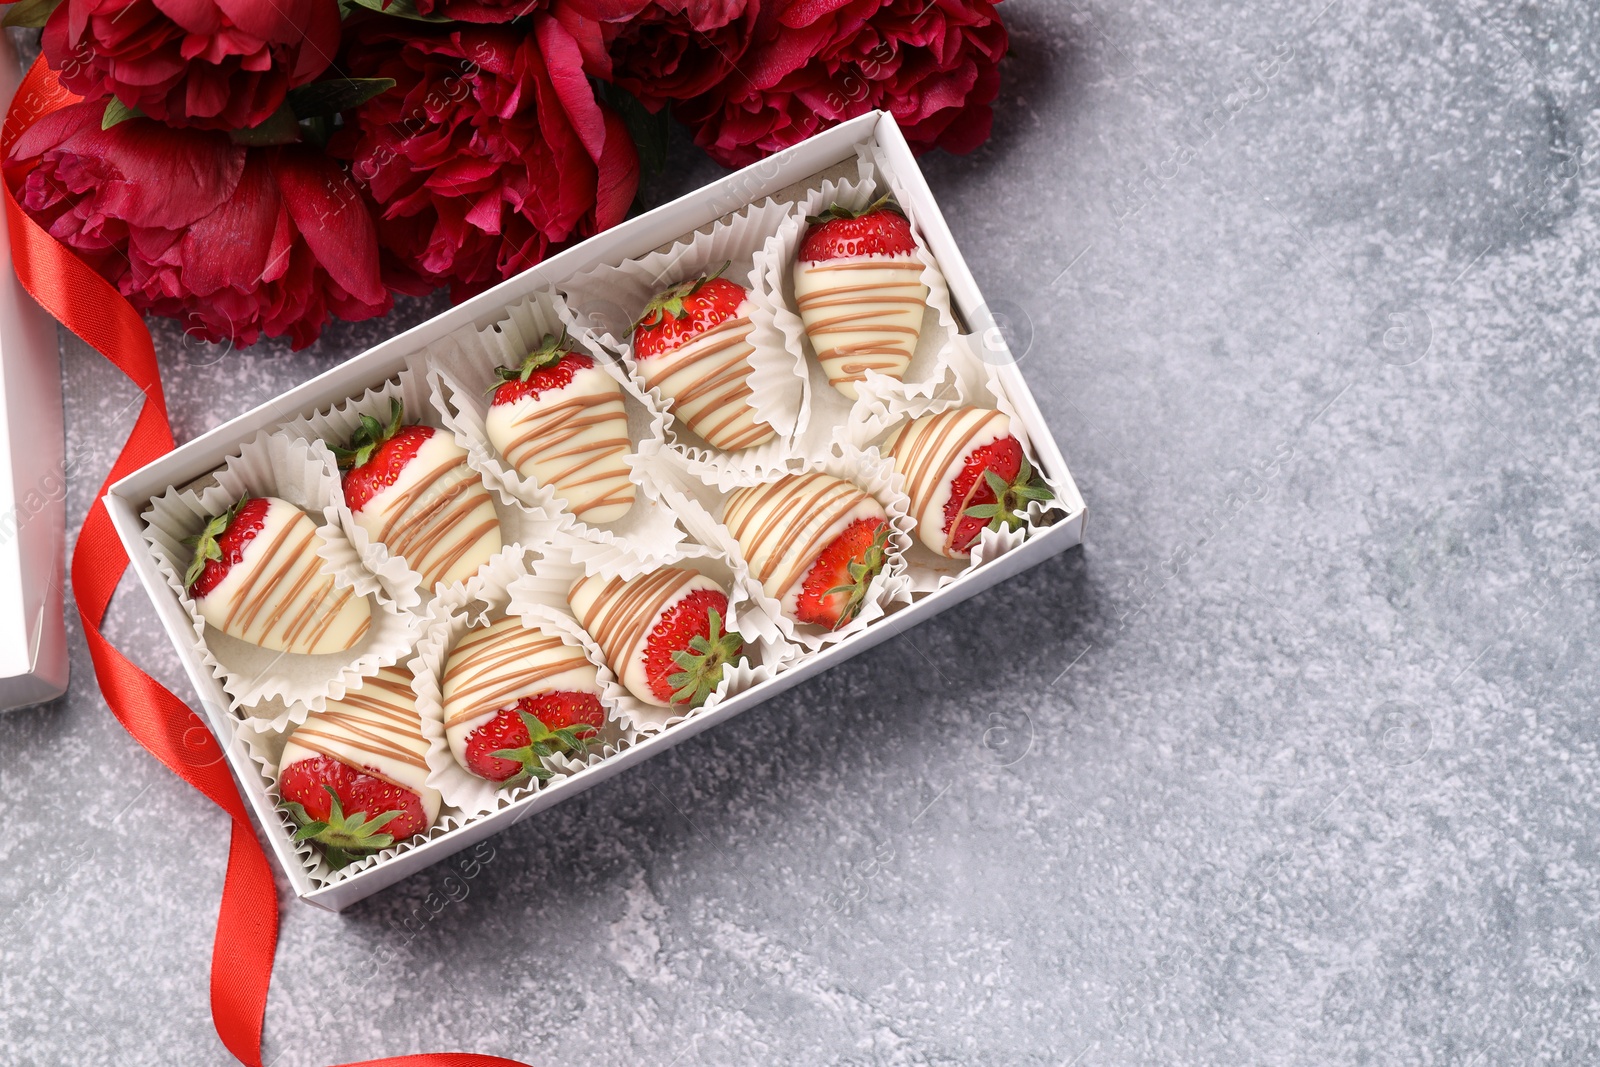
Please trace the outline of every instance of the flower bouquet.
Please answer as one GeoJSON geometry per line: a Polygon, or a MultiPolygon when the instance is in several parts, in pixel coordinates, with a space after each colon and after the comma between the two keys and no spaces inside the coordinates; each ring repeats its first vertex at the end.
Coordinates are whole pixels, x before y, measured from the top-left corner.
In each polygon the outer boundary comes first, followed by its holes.
{"type": "Polygon", "coordinates": [[[40,27],[43,60],[82,101],[47,115],[21,133],[5,159],[5,176],[24,210],[140,310],[179,319],[198,339],[247,346],[263,335],[309,346],[332,316],[353,321],[385,314],[397,293],[418,295],[443,287],[462,300],[624,219],[634,205],[642,170],[662,167],[670,115],[720,164],[740,167],[851,117],[882,107],[895,115],[914,149],[972,150],[988,136],[1007,36],[990,0],[272,0],[20,0],[5,6],[5,25],[40,27]]]}

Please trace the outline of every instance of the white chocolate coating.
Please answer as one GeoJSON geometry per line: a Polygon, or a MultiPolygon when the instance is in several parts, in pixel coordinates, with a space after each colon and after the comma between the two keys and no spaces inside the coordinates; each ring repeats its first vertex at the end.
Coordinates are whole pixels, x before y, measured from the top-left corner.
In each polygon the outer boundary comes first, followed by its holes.
{"type": "Polygon", "coordinates": [[[270,496],[262,527],[245,545],[240,559],[208,593],[194,601],[206,623],[227,635],[273,651],[301,654],[339,653],[356,646],[369,630],[371,605],[350,588],[338,589],[332,576],[320,573],[325,561],[315,553],[321,544],[314,521],[294,504],[270,496]]]}
{"type": "Polygon", "coordinates": [[[586,576],[577,580],[569,593],[569,603],[580,622],[600,646],[607,662],[623,686],[637,699],[654,707],[672,706],[653,695],[644,666],[647,638],[662,616],[686,596],[698,590],[709,589],[725,592],[717,583],[695,571],[676,567],[663,567],[627,581],[586,576]]]}
{"type": "Polygon", "coordinates": [[[753,328],[750,317],[751,302],[747,297],[731,317],[673,350],[638,360],[638,367],[648,388],[658,389],[670,403],[673,414],[712,446],[731,452],[761,444],[777,435],[770,425],[757,419],[748,399],[753,392],[747,381],[751,371],[749,356],[755,351],[748,338],[753,328]]]}
{"type": "Polygon", "coordinates": [[[767,594],[780,601],[785,612],[793,618],[804,581],[818,555],[853,522],[869,518],[887,519],[887,513],[875,498],[851,483],[821,472],[809,472],[735,490],[728,498],[722,521],[740,545],[741,554],[767,594]]]}
{"type": "Polygon", "coordinates": [[[525,627],[519,617],[506,617],[489,626],[472,629],[450,652],[443,674],[442,693],[446,737],[456,761],[466,768],[466,738],[491,719],[502,709],[524,698],[552,692],[600,693],[596,668],[589,662],[582,649],[535,628],[525,627]]]}
{"type": "Polygon", "coordinates": [[[410,568],[422,574],[424,589],[466,580],[503,547],[499,524],[489,493],[477,474],[468,466],[466,452],[454,443],[447,432],[436,430],[417,450],[393,484],[375,493],[353,517],[375,542],[383,542],[392,554],[403,557],[410,568]]]}
{"type": "Polygon", "coordinates": [[[945,527],[945,508],[949,501],[953,480],[961,473],[967,455],[1010,434],[1009,417],[994,409],[958,408],[917,419],[896,431],[883,447],[884,453],[893,457],[896,472],[905,477],[905,490],[911,502],[910,513],[915,520],[918,537],[927,547],[942,556],[954,558],[967,553],[953,551],[945,527]]]}
{"type": "Polygon", "coordinates": [[[441,804],[440,792],[426,784],[428,742],[422,734],[409,672],[399,667],[386,667],[338,700],[330,700],[322,712],[314,712],[289,735],[279,761],[280,772],[302,760],[326,756],[419,795],[429,827],[436,821],[441,804]]]}
{"type": "Polygon", "coordinates": [[[929,290],[921,281],[922,264],[907,254],[878,254],[796,264],[794,274],[795,297],[802,322],[830,384],[853,401],[857,396],[856,385],[872,370],[902,380],[918,344],[929,290]]]}
{"type": "Polygon", "coordinates": [[[485,421],[489,441],[521,476],[554,489],[567,503],[574,515],[585,523],[608,523],[624,517],[634,502],[635,492],[626,461],[630,445],[621,385],[597,365],[577,369],[567,386],[503,404],[492,404],[485,421]]]}

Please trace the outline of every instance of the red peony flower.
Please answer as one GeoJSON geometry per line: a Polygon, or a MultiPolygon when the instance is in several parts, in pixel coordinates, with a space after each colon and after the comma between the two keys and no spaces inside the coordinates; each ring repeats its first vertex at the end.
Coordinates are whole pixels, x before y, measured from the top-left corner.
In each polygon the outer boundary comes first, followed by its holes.
{"type": "Polygon", "coordinates": [[[76,104],[44,117],[20,136],[7,162],[7,174],[24,209],[59,240],[72,248],[138,308],[184,321],[195,337],[251,345],[261,335],[288,335],[297,349],[315,341],[330,314],[353,321],[387,313],[393,301],[379,280],[374,226],[361,200],[350,195],[339,165],[303,145],[245,149],[220,132],[172,129],[148,119],[132,119],[102,131],[103,103],[76,104]]]}
{"type": "Polygon", "coordinates": [[[289,89],[312,81],[329,66],[338,49],[340,18],[336,0],[64,0],[49,18],[42,35],[42,52],[67,88],[88,99],[113,95],[123,103],[170,125],[234,130],[260,124],[282,104],[289,89]]]}
{"type": "Polygon", "coordinates": [[[458,300],[539,262],[553,249],[591,235],[623,219],[638,183],[638,157],[622,119],[597,101],[579,63],[576,43],[548,16],[539,15],[530,34],[502,27],[431,26],[371,18],[349,28],[343,69],[353,77],[392,77],[397,85],[358,108],[329,144],[330,152],[350,161],[353,178],[377,206],[379,241],[386,253],[386,280],[401,291],[420,292],[448,283],[458,300]]]}
{"type": "Polygon", "coordinates": [[[893,113],[915,151],[939,147],[956,152],[971,151],[988,137],[992,124],[991,104],[999,89],[998,63],[1007,49],[1007,35],[991,0],[765,0],[757,28],[757,42],[738,65],[739,72],[705,94],[676,107],[675,114],[694,130],[696,142],[727,167],[746,165],[839,122],[881,107],[893,113]]]}
{"type": "Polygon", "coordinates": [[[586,73],[624,88],[653,112],[672,101],[685,100],[713,89],[734,73],[752,38],[761,0],[558,0],[552,12],[581,46],[586,73]]]}

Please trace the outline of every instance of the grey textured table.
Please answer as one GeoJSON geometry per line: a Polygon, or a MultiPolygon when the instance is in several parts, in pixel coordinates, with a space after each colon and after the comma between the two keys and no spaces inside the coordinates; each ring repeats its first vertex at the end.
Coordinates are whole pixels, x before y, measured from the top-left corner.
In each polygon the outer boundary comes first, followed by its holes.
{"type": "MultiPolygon", "coordinates": [[[[992,590],[859,659],[499,837],[471,879],[437,867],[337,917],[288,901],[267,1021],[267,1060],[283,1067],[458,1047],[551,1064],[1477,1064],[1600,1060],[1597,945],[1596,601],[1600,198],[1590,147],[1600,139],[1593,5],[1349,0],[1188,5],[1010,0],[1013,44],[993,142],[968,159],[934,155],[925,167],[980,282],[1010,319],[1026,373],[1090,503],[1089,545],[992,590]]],[[[78,637],[73,690],[57,705],[0,717],[0,1062],[212,1065],[227,1059],[208,1022],[206,967],[226,850],[226,820],[136,747],[104,710],[78,637]]],[[[178,433],[186,438],[440,308],[409,303],[385,323],[336,328],[307,353],[272,344],[224,357],[157,326],[178,433]]],[[[66,347],[74,525],[132,418],[131,391],[96,355],[66,347]]],[[[119,599],[112,634],[158,675],[187,692],[139,591],[119,599]]],[[[717,170],[681,143],[658,196],[694,188],[717,170]]]]}

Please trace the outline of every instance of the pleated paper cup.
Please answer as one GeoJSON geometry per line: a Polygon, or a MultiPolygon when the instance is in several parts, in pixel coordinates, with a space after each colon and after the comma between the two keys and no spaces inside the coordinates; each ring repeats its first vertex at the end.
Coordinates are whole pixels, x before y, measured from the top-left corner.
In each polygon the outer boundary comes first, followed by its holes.
{"type": "Polygon", "coordinates": [[[809,225],[807,219],[836,205],[858,211],[892,190],[881,167],[864,154],[857,177],[818,181],[796,202],[794,209],[767,241],[760,257],[762,271],[755,284],[758,303],[770,318],[788,348],[804,366],[808,377],[807,409],[795,449],[802,454],[816,454],[839,435],[839,428],[852,428],[842,436],[859,446],[874,438],[870,423],[876,405],[953,395],[952,357],[959,329],[943,273],[919,234],[914,209],[903,205],[912,226],[922,283],[929,290],[918,342],[903,379],[872,371],[857,386],[857,399],[853,402],[830,384],[797,310],[794,275],[799,249],[809,225]]]}
{"type": "MultiPolygon", "coordinates": [[[[402,403],[407,423],[428,425],[447,432],[441,412],[435,408],[425,373],[415,362],[386,382],[349,401],[286,424],[284,433],[313,441],[313,448],[325,450],[335,467],[330,445],[349,441],[358,430],[362,414],[387,422],[394,399],[402,403]]],[[[384,542],[373,540],[358,523],[346,503],[342,486],[336,486],[336,495],[329,510],[330,521],[337,523],[368,569],[385,578],[392,587],[411,590],[405,608],[419,615],[427,615],[429,600],[452,587],[440,582],[434,589],[424,589],[422,577],[403,556],[393,553],[384,542]]],[[[502,546],[499,555],[515,555],[525,548],[537,549],[549,541],[563,522],[563,517],[527,507],[497,492],[485,483],[499,523],[502,546]]]]}
{"type": "Polygon", "coordinates": [[[653,734],[709,710],[727,698],[773,676],[800,652],[784,635],[782,629],[760,604],[760,589],[740,574],[724,550],[686,540],[656,566],[618,570],[579,561],[576,550],[582,546],[562,543],[531,563],[528,575],[511,584],[509,610],[526,615],[563,614],[574,620],[593,660],[602,665],[598,675],[622,722],[642,736],[653,734]],[[724,669],[722,681],[701,708],[657,707],[637,699],[624,687],[594,638],[580,627],[566,598],[574,582],[583,576],[635,578],[660,566],[674,566],[693,569],[716,582],[729,594],[725,631],[739,633],[745,638],[744,657],[724,669]]]}
{"type": "Polygon", "coordinates": [[[305,440],[263,430],[208,478],[187,488],[172,487],[143,513],[145,537],[161,573],[191,617],[194,631],[193,648],[230,697],[229,710],[263,726],[282,728],[343,695],[348,686],[407,655],[420,630],[418,621],[396,603],[404,588],[396,589],[385,576],[369,571],[340,527],[326,518],[339,478],[328,457],[305,440]],[[211,518],[222,513],[246,494],[255,497],[277,497],[299,507],[316,523],[321,574],[333,576],[336,587],[367,599],[372,613],[368,631],[358,644],[345,652],[314,655],[272,651],[229,636],[206,623],[182,580],[194,552],[182,541],[199,533],[211,518]]]}
{"type": "MultiPolygon", "coordinates": [[[[1045,530],[1062,516],[1057,502],[1064,497],[1063,487],[1036,463],[1025,420],[1020,417],[993,368],[974,354],[970,337],[959,337],[951,367],[958,369],[956,395],[948,398],[897,398],[878,407],[875,422],[884,427],[875,440],[861,450],[864,455],[878,457],[892,431],[917,418],[963,407],[996,409],[1008,417],[1012,434],[1017,438],[1029,460],[1054,495],[1054,501],[1028,501],[1022,527],[982,530],[967,559],[944,557],[927,548],[912,530],[911,546],[905,555],[906,575],[912,594],[918,597],[934,591],[1014,549],[1045,530]]],[[[897,492],[905,494],[904,477],[894,473],[891,480],[897,492]]]]}
{"type": "Polygon", "coordinates": [[[506,316],[488,328],[464,327],[426,349],[432,405],[490,488],[500,496],[540,514],[563,519],[603,557],[608,552],[652,551],[656,545],[672,547],[684,538],[683,531],[638,470],[638,456],[664,446],[672,417],[642,393],[618,358],[598,346],[591,335],[571,330],[562,299],[552,292],[539,292],[506,309],[506,316]],[[631,448],[626,460],[635,490],[634,504],[622,518],[603,524],[586,523],[572,513],[570,505],[554,487],[542,485],[511,467],[490,442],[486,422],[491,392],[499,382],[495,369],[515,366],[548,335],[559,335],[565,328],[578,351],[588,356],[621,386],[631,448]]]}
{"type": "MultiPolygon", "coordinates": [[[[310,841],[291,843],[292,851],[312,880],[320,886],[331,885],[446,835],[472,821],[463,811],[444,804],[431,828],[385,849],[361,857],[336,870],[328,864],[321,849],[310,841]]],[[[282,808],[279,787],[279,762],[289,734],[286,729],[267,729],[245,722],[234,723],[230,745],[240,746],[249,766],[259,773],[268,793],[279,805],[276,809],[276,825],[269,821],[265,828],[267,833],[281,833],[292,840],[297,828],[292,816],[282,808]]]]}
{"type": "MultiPolygon", "coordinates": [[[[665,249],[620,264],[595,266],[570,278],[561,286],[574,332],[584,334],[597,345],[618,355],[641,391],[650,397],[655,408],[671,412],[672,404],[659,390],[646,387],[632,348],[632,326],[652,298],[669,287],[727,266],[721,275],[751,290],[764,243],[792,213],[793,205],[768,198],[685,237],[665,249]]],[[[767,442],[731,453],[712,447],[676,416],[666,427],[666,447],[677,449],[708,478],[730,480],[784,467],[793,457],[793,440],[806,404],[807,376],[799,357],[784,344],[781,333],[761,317],[767,311],[751,294],[752,344],[749,402],[757,420],[770,426],[777,435],[767,442]]]]}
{"type": "Polygon", "coordinates": [[[536,629],[583,653],[603,676],[604,664],[570,615],[514,604],[508,588],[528,573],[529,552],[495,559],[464,586],[436,598],[429,623],[418,646],[414,669],[417,706],[429,746],[426,757],[430,769],[428,784],[439,790],[446,803],[471,816],[494,811],[506,801],[517,801],[618,753],[634,741],[634,732],[618,715],[614,697],[603,683],[600,700],[606,709],[606,721],[582,760],[558,754],[543,760],[553,777],[546,780],[534,779],[511,790],[471,773],[456,760],[447,739],[443,698],[443,679],[452,650],[472,631],[508,617],[520,617],[527,628],[536,629]]]}
{"type": "Polygon", "coordinates": [[[803,653],[815,652],[863,630],[910,600],[911,584],[906,574],[905,555],[912,545],[913,519],[908,515],[909,501],[895,482],[891,463],[875,450],[868,452],[837,444],[817,455],[809,457],[793,470],[746,481],[735,488],[768,483],[814,471],[825,473],[853,484],[875,498],[887,511],[891,528],[886,565],[870,585],[868,598],[859,615],[836,631],[794,620],[784,613],[779,600],[767,594],[745,558],[743,549],[723,521],[728,493],[708,483],[676,455],[667,454],[652,460],[652,474],[667,492],[670,503],[696,540],[720,549],[730,560],[740,581],[755,590],[755,598],[765,614],[775,620],[784,638],[803,653]]]}

